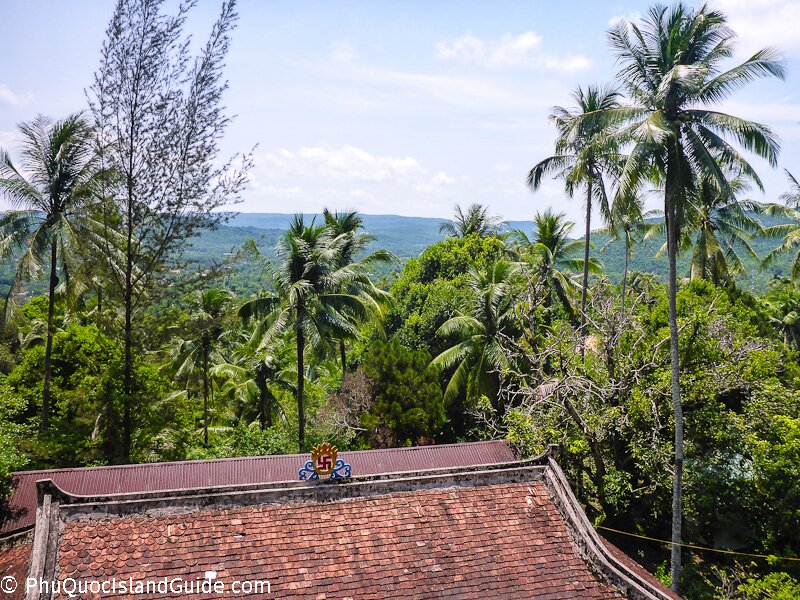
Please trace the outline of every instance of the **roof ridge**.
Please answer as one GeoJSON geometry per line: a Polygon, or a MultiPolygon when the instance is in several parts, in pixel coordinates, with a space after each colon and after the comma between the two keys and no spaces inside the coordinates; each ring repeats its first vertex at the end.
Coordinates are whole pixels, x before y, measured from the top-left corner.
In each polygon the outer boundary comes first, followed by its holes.
{"type": "MultiPolygon", "coordinates": [[[[48,469],[38,469],[12,472],[12,476],[45,473],[58,473],[84,471],[147,468],[163,467],[169,465],[177,465],[206,464],[255,460],[285,459],[287,457],[307,457],[309,453],[297,453],[295,454],[274,454],[232,457],[225,457],[209,459],[200,459],[144,463],[136,463],[116,465],[104,465],[77,467],[67,467],[48,469]]],[[[347,450],[340,452],[344,455],[392,453],[404,451],[431,450],[467,446],[495,444],[510,444],[509,440],[482,440],[474,442],[461,442],[392,448],[383,448],[359,450],[347,450]]]]}
{"type": "Polygon", "coordinates": [[[168,504],[168,509],[172,511],[181,498],[194,508],[208,506],[202,502],[197,506],[193,503],[199,498],[242,498],[242,502],[234,501],[232,505],[259,504],[248,498],[262,495],[269,496],[276,495],[294,498],[300,502],[334,498],[343,491],[342,497],[351,498],[406,491],[417,488],[424,489],[425,485],[434,482],[434,487],[460,487],[493,483],[527,481],[530,473],[541,473],[548,467],[547,454],[529,459],[498,463],[456,467],[448,467],[380,474],[361,475],[338,479],[300,480],[277,481],[252,484],[211,485],[200,487],[99,494],[78,494],[64,490],[50,479],[37,481],[38,494],[48,494],[58,501],[59,511],[74,511],[96,514],[106,505],[115,507],[108,515],[120,516],[128,512],[138,513],[138,509],[131,506],[168,504]],[[315,492],[312,496],[307,495],[309,491],[315,492]]]}
{"type": "MultiPolygon", "coordinates": [[[[0,536],[33,524],[36,511],[36,480],[53,479],[63,488],[72,492],[105,494],[117,492],[131,492],[206,487],[210,485],[248,484],[297,479],[298,469],[308,461],[309,454],[267,455],[203,460],[38,470],[13,473],[15,484],[8,502],[9,510],[6,518],[0,518],[0,536]]],[[[519,455],[507,440],[489,440],[474,443],[464,442],[426,446],[342,452],[339,456],[354,466],[358,474],[375,474],[418,470],[431,467],[451,467],[488,464],[519,459],[519,455]]]]}

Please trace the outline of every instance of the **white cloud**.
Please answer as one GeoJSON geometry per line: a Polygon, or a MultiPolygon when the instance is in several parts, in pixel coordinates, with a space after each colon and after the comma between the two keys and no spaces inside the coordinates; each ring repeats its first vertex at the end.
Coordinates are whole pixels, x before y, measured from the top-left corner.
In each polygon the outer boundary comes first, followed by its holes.
{"type": "Polygon", "coordinates": [[[349,192],[349,196],[356,199],[361,200],[368,200],[375,199],[373,195],[366,191],[361,189],[354,189],[349,192]]]}
{"type": "Polygon", "coordinates": [[[436,58],[447,60],[456,60],[468,64],[475,64],[494,69],[521,68],[540,68],[572,72],[583,70],[591,66],[591,61],[583,55],[573,55],[558,57],[541,52],[542,37],[534,31],[528,31],[518,35],[506,34],[495,40],[486,41],[476,37],[470,31],[455,40],[437,42],[436,48],[436,58]]]}
{"type": "Polygon", "coordinates": [[[270,195],[293,196],[302,195],[305,191],[299,186],[282,187],[270,186],[272,185],[264,187],[263,190],[264,192],[270,195]]]}
{"type": "Polygon", "coordinates": [[[490,83],[482,79],[452,76],[433,75],[359,66],[352,64],[341,64],[325,72],[329,77],[360,84],[346,88],[338,85],[324,93],[327,104],[344,94],[345,103],[351,110],[357,103],[366,108],[385,107],[390,106],[394,110],[424,109],[429,110],[441,105],[471,109],[511,110],[530,109],[539,103],[548,106],[544,99],[495,83],[490,83]]]}
{"type": "Polygon", "coordinates": [[[460,183],[467,183],[470,181],[469,177],[463,176],[454,177],[442,171],[439,171],[427,180],[421,181],[413,186],[414,191],[426,194],[430,194],[436,197],[445,197],[451,194],[450,188],[460,183]]]}
{"type": "Polygon", "coordinates": [[[452,41],[439,41],[436,46],[436,57],[442,59],[455,59],[468,63],[482,63],[488,66],[500,68],[522,66],[531,60],[531,53],[541,45],[542,37],[531,30],[517,36],[506,34],[496,41],[487,42],[475,37],[469,32],[452,41]]]}
{"type": "Polygon", "coordinates": [[[623,21],[637,23],[641,21],[641,14],[637,11],[633,11],[633,12],[626,14],[615,15],[610,18],[608,22],[608,27],[613,27],[623,21]]]}
{"type": "Polygon", "coordinates": [[[6,85],[4,84],[0,84],[0,105],[17,106],[27,105],[33,101],[33,96],[31,93],[17,94],[6,85]]]}
{"type": "Polygon", "coordinates": [[[467,32],[465,35],[450,42],[442,41],[438,42],[436,46],[436,57],[440,59],[458,59],[467,62],[477,61],[483,59],[485,52],[485,43],[481,40],[472,36],[471,32],[467,32]]]}
{"type": "Polygon", "coordinates": [[[592,66],[591,60],[587,57],[583,55],[568,55],[570,56],[560,57],[545,56],[540,59],[539,64],[543,68],[571,73],[585,70],[592,66]]]}
{"type": "Polygon", "coordinates": [[[335,61],[344,62],[352,61],[358,57],[358,53],[356,47],[348,41],[333,43],[332,50],[332,56],[335,61]]]}
{"type": "Polygon", "coordinates": [[[730,27],[737,33],[739,40],[737,47],[740,57],[752,55],[753,52],[764,47],[773,47],[788,54],[796,55],[800,54],[800,37],[797,33],[796,26],[800,21],[800,3],[795,0],[711,0],[711,6],[724,12],[728,17],[730,27]]]}
{"type": "Polygon", "coordinates": [[[450,186],[455,185],[457,181],[455,177],[451,177],[444,172],[440,170],[436,175],[431,178],[431,183],[435,185],[446,186],[450,186]]]}
{"type": "Polygon", "coordinates": [[[470,181],[469,177],[434,169],[426,169],[413,157],[375,154],[354,146],[330,147],[321,145],[274,151],[261,154],[257,157],[249,193],[242,210],[250,210],[250,206],[258,206],[260,210],[318,211],[321,206],[337,207],[355,207],[365,213],[438,214],[438,205],[446,200],[448,204],[470,181]]]}
{"type": "Polygon", "coordinates": [[[275,153],[269,153],[262,156],[259,161],[269,177],[277,178],[284,177],[315,177],[347,182],[371,182],[402,181],[410,177],[422,173],[422,169],[416,159],[408,157],[376,156],[366,151],[349,145],[336,149],[318,147],[302,147],[295,151],[283,149],[275,153]]]}
{"type": "Polygon", "coordinates": [[[502,112],[523,110],[527,113],[536,109],[549,109],[553,106],[550,97],[565,96],[570,91],[559,78],[540,78],[534,82],[525,78],[512,78],[493,73],[482,73],[478,76],[461,76],[433,74],[400,70],[363,64],[359,59],[355,48],[351,59],[339,60],[342,54],[333,49],[326,61],[315,63],[295,62],[296,67],[304,69],[315,76],[314,87],[278,85],[271,89],[277,98],[291,97],[302,103],[315,107],[321,104],[328,110],[338,110],[351,113],[370,111],[413,112],[458,109],[491,111],[492,116],[502,112]]]}

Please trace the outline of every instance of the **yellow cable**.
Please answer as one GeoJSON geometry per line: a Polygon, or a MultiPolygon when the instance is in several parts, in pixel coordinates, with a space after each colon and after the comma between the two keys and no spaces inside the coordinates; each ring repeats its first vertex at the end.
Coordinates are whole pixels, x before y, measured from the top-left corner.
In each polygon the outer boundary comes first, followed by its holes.
{"type": "Polygon", "coordinates": [[[764,558],[776,560],[795,561],[800,561],[800,557],[784,557],[773,555],[758,554],[739,552],[730,550],[718,549],[689,544],[681,543],[677,544],[673,542],[642,535],[619,530],[603,526],[597,526],[598,529],[602,529],[620,534],[666,544],[679,546],[694,549],[714,552],[728,554],[744,556],[756,558],[764,558]]]}

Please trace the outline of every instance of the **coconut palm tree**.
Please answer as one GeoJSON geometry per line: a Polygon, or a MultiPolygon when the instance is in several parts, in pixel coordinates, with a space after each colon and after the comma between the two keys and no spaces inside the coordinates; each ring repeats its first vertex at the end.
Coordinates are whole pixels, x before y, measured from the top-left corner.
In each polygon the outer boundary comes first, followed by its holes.
{"type": "Polygon", "coordinates": [[[791,223],[777,225],[765,228],[763,234],[768,237],[782,237],[783,241],[779,246],[768,253],[763,262],[764,267],[771,265],[779,255],[797,250],[792,259],[792,266],[791,277],[792,281],[800,281],[800,229],[800,183],[787,169],[785,172],[789,180],[790,190],[779,197],[786,204],[768,204],[764,210],[765,214],[791,219],[791,223]]]}
{"type": "Polygon", "coordinates": [[[286,335],[292,336],[296,345],[297,369],[298,438],[301,451],[305,442],[304,380],[305,366],[305,354],[308,348],[319,351],[333,340],[348,336],[356,336],[358,331],[347,315],[381,311],[371,294],[361,292],[371,286],[367,266],[359,260],[339,267],[342,246],[350,241],[346,236],[337,236],[327,225],[306,224],[302,215],[295,215],[289,229],[276,246],[276,260],[274,264],[266,261],[251,241],[248,246],[252,256],[264,266],[276,292],[247,302],[240,307],[239,314],[246,321],[255,318],[260,319],[253,335],[259,340],[257,351],[267,350],[286,335]]]}
{"type": "Polygon", "coordinates": [[[753,181],[761,189],[761,182],[753,169],[733,146],[731,141],[764,158],[772,165],[776,164],[779,144],[767,127],[708,108],[730,96],[748,82],[761,77],[784,77],[784,69],[775,51],[763,49],[742,63],[723,72],[723,64],[732,57],[731,45],[736,36],[727,26],[724,14],[704,6],[698,9],[679,3],[670,8],[660,6],[652,7],[640,24],[621,22],[609,31],[609,42],[621,66],[617,80],[628,92],[633,105],[598,112],[587,120],[600,120],[607,126],[625,122],[618,134],[631,144],[631,151],[619,176],[622,194],[632,192],[643,180],[654,180],[663,186],[669,262],[669,316],[671,359],[671,387],[675,424],[675,469],[674,473],[671,572],[672,588],[677,591],[680,583],[681,553],[683,451],[683,415],[680,391],[676,297],[677,289],[677,256],[689,205],[688,195],[705,176],[721,193],[726,194],[730,186],[726,173],[735,172],[753,181]]]}
{"type": "Polygon", "coordinates": [[[621,285],[621,309],[624,314],[628,279],[629,261],[631,256],[634,243],[647,236],[658,229],[658,224],[647,223],[646,219],[659,216],[659,211],[644,211],[644,197],[636,191],[628,194],[614,194],[608,217],[608,226],[604,232],[609,234],[610,238],[606,245],[622,239],[624,243],[623,275],[621,285]]]}
{"type": "MultiPolygon", "coordinates": [[[[528,264],[538,279],[545,284],[545,293],[544,303],[546,311],[545,316],[548,326],[552,319],[551,314],[556,298],[572,322],[577,316],[571,298],[577,284],[572,274],[583,271],[584,262],[578,257],[583,243],[579,240],[570,240],[569,236],[574,226],[573,222],[567,221],[564,213],[554,213],[548,208],[544,213],[537,212],[534,217],[534,233],[530,237],[523,231],[518,229],[511,232],[515,253],[520,260],[528,264]]],[[[601,270],[599,264],[591,258],[589,262],[589,271],[598,274],[601,270]]]]}
{"type": "Polygon", "coordinates": [[[800,303],[800,292],[789,278],[774,278],[770,286],[770,290],[761,298],[761,302],[770,321],[783,335],[783,342],[785,346],[800,350],[800,312],[796,309],[800,303]]]}
{"type": "Polygon", "coordinates": [[[756,214],[764,211],[762,204],[750,200],[738,199],[737,195],[747,188],[740,177],[730,181],[728,190],[721,194],[706,176],[689,195],[689,218],[690,224],[685,235],[694,239],[690,271],[690,277],[708,280],[717,285],[730,282],[733,276],[746,272],[744,256],[757,263],[761,261],[750,244],[755,235],[762,233],[764,229],[756,214]]]}
{"type": "Polygon", "coordinates": [[[498,216],[489,214],[489,207],[473,202],[464,213],[460,205],[456,204],[454,208],[454,219],[442,222],[439,227],[439,232],[449,237],[464,238],[472,234],[482,237],[489,237],[498,234],[501,227],[507,224],[498,216]]]}
{"type": "Polygon", "coordinates": [[[237,418],[255,414],[262,431],[272,425],[275,415],[283,413],[279,398],[284,393],[296,393],[296,375],[291,365],[293,349],[286,344],[279,344],[269,352],[257,350],[260,340],[253,337],[253,332],[242,329],[234,329],[227,332],[228,348],[218,352],[218,360],[211,370],[211,375],[223,381],[220,395],[230,398],[232,406],[237,406],[237,418]]]}
{"type": "Polygon", "coordinates": [[[226,290],[211,288],[203,291],[197,290],[191,295],[189,305],[189,336],[179,341],[174,350],[173,364],[175,368],[177,378],[186,379],[187,385],[194,377],[195,373],[199,373],[202,379],[203,395],[203,444],[208,447],[209,409],[209,394],[213,395],[213,381],[209,378],[213,359],[212,355],[217,340],[223,331],[223,321],[227,315],[227,308],[233,296],[226,290]]]}
{"type": "Polygon", "coordinates": [[[514,320],[513,304],[510,291],[511,282],[518,269],[518,265],[499,259],[481,272],[473,264],[468,267],[468,283],[471,293],[469,302],[464,311],[459,311],[438,329],[437,334],[445,337],[456,336],[459,342],[433,359],[432,364],[444,369],[456,367],[451,376],[444,395],[445,402],[451,401],[466,389],[468,398],[476,399],[485,394],[496,406],[499,387],[499,371],[508,368],[508,360],[500,345],[499,333],[510,333],[514,320]]]}
{"type": "Polygon", "coordinates": [[[585,91],[579,86],[573,94],[576,108],[555,107],[550,117],[557,127],[558,133],[554,155],[539,162],[529,171],[528,184],[534,192],[539,188],[544,177],[548,175],[556,175],[564,180],[566,190],[571,198],[577,187],[586,186],[584,257],[581,297],[580,332],[582,337],[585,333],[591,237],[591,215],[595,201],[603,217],[608,221],[609,207],[603,177],[607,173],[614,173],[620,162],[620,157],[613,137],[609,136],[610,128],[604,121],[597,119],[583,119],[587,115],[619,107],[619,94],[613,89],[589,85],[585,91]]]}
{"type": "MultiPolygon", "coordinates": [[[[356,211],[332,212],[325,208],[323,214],[326,226],[330,228],[336,238],[342,238],[339,245],[340,251],[336,261],[338,268],[343,268],[355,263],[358,256],[365,255],[357,261],[366,268],[371,268],[392,263],[396,258],[392,253],[384,249],[379,249],[367,254],[368,246],[376,240],[372,235],[363,231],[363,219],[356,211]]],[[[355,295],[364,294],[370,294],[378,303],[380,307],[380,302],[388,299],[388,294],[374,286],[369,279],[365,280],[360,279],[350,284],[350,289],[345,291],[355,295]]],[[[356,325],[372,318],[381,318],[381,312],[351,313],[345,309],[344,313],[356,325]]],[[[346,341],[344,337],[338,339],[339,351],[343,377],[346,370],[346,341]]]]}
{"type": "Polygon", "coordinates": [[[49,272],[48,295],[49,300],[40,428],[43,432],[48,428],[51,398],[53,321],[56,294],[60,283],[66,288],[76,259],[76,250],[81,243],[94,238],[96,229],[88,217],[87,205],[93,200],[96,183],[101,175],[94,150],[91,127],[81,114],[74,114],[55,122],[42,115],[18,127],[22,142],[19,165],[15,164],[7,152],[0,149],[0,193],[16,208],[0,216],[0,258],[6,260],[12,257],[16,260],[14,281],[6,298],[6,311],[10,307],[12,296],[21,282],[38,278],[46,268],[49,272]]]}

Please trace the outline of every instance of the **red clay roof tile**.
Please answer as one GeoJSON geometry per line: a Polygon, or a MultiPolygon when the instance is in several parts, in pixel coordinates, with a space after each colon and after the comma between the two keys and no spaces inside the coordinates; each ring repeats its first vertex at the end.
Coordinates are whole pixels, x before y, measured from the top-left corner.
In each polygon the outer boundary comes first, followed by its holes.
{"type": "Polygon", "coordinates": [[[27,575],[31,553],[32,543],[29,534],[16,539],[6,540],[0,540],[0,578],[13,577],[16,587],[14,591],[9,592],[10,588],[6,588],[9,582],[5,581],[0,586],[0,597],[9,600],[22,600],[25,596],[25,579],[27,575]]]}
{"type": "Polygon", "coordinates": [[[216,571],[218,579],[230,584],[235,580],[270,580],[273,597],[290,598],[384,598],[388,596],[415,598],[449,597],[466,598],[623,598],[621,593],[590,570],[575,551],[567,529],[541,480],[532,482],[415,490],[324,502],[270,504],[211,510],[151,518],[139,515],[88,522],[68,521],[60,540],[59,566],[62,573],[155,579],[162,577],[202,578],[206,571],[216,571]],[[69,551],[85,540],[92,540],[91,546],[74,556],[69,551]],[[119,542],[113,553],[107,548],[119,542]]]}

